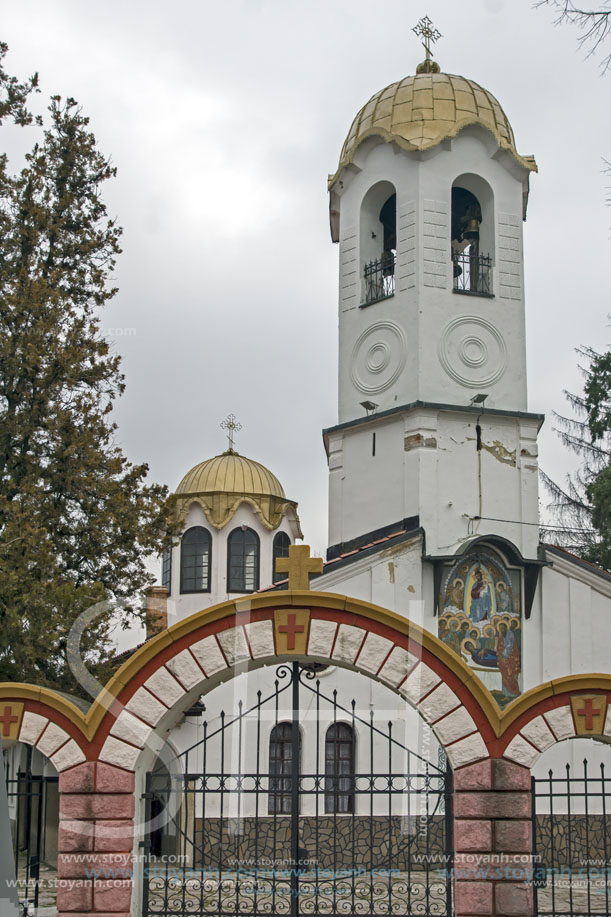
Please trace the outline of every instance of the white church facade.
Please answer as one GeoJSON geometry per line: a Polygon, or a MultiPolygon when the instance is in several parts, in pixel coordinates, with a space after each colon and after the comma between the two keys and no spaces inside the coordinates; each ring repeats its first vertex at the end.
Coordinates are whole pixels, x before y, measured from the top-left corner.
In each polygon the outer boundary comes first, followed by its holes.
{"type": "MultiPolygon", "coordinates": [[[[564,674],[607,670],[606,642],[598,640],[611,609],[611,576],[566,551],[540,542],[537,434],[545,418],[527,404],[523,226],[535,160],[518,154],[511,125],[496,98],[473,81],[441,73],[430,60],[422,71],[376,93],[354,118],[335,173],[329,178],[331,237],[339,246],[338,422],[323,431],[329,474],[329,546],[323,573],[311,577],[311,588],[344,594],[389,608],[436,634],[471,666],[502,708],[527,690],[564,674]]],[[[283,578],[274,565],[302,535],[295,502],[286,499],[281,483],[268,469],[230,449],[187,472],[176,492],[185,534],[164,561],[162,584],[167,590],[171,623],[203,607],[268,588],[283,578]]]]}

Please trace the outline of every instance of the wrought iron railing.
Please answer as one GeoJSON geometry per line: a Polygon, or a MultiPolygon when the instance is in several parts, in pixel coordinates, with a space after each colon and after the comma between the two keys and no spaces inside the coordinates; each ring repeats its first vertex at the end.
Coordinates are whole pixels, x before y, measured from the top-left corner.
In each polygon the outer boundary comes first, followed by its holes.
{"type": "Polygon", "coordinates": [[[454,292],[467,293],[481,295],[492,295],[492,256],[471,254],[467,251],[460,253],[454,253],[452,257],[454,280],[454,292]]]}
{"type": "Polygon", "coordinates": [[[272,683],[245,704],[240,699],[230,714],[220,709],[210,693],[198,729],[199,741],[146,777],[143,917],[303,917],[310,914],[331,917],[417,914],[421,917],[451,917],[453,862],[452,774],[444,759],[439,766],[406,745],[406,725],[387,709],[359,708],[355,698],[341,698],[336,690],[326,692],[308,663],[293,662],[279,665],[272,683]],[[348,733],[359,739],[348,756],[338,747],[348,733]],[[307,767],[301,767],[301,730],[307,725],[307,767]]]}
{"type": "Polygon", "coordinates": [[[364,267],[364,287],[363,306],[376,302],[394,295],[395,289],[395,263],[396,257],[393,252],[383,254],[381,258],[370,262],[364,267]]]}
{"type": "Polygon", "coordinates": [[[533,874],[534,912],[537,917],[595,917],[611,914],[611,879],[609,868],[611,849],[611,778],[606,774],[604,762],[590,772],[586,758],[582,769],[566,764],[563,772],[556,774],[550,769],[547,777],[532,777],[533,874]]]}
{"type": "Polygon", "coordinates": [[[39,895],[53,909],[57,886],[55,879],[56,855],[47,850],[47,826],[54,822],[49,814],[54,802],[48,796],[53,785],[56,798],[58,777],[32,774],[29,765],[25,771],[20,769],[15,777],[6,779],[8,804],[14,806],[15,826],[13,845],[19,901],[24,914],[39,913],[39,895]]]}

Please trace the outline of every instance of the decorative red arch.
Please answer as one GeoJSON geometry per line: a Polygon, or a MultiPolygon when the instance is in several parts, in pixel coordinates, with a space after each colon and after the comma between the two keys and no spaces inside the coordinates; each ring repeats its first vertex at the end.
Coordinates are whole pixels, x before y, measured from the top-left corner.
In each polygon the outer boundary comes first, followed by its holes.
{"type": "Polygon", "coordinates": [[[529,876],[511,882],[482,874],[481,859],[501,856],[518,870],[530,848],[530,766],[546,744],[581,732],[575,704],[589,695],[604,701],[605,713],[593,726],[602,737],[611,737],[606,711],[611,694],[611,675],[575,676],[553,681],[523,695],[502,712],[472,670],[436,637],[397,614],[364,602],[325,593],[285,592],[259,595],[243,601],[223,603],[195,614],[154,637],[132,655],[95,699],[86,715],[66,698],[46,689],[16,684],[0,684],[0,725],[7,739],[28,742],[46,753],[60,773],[60,843],[58,915],[64,917],[74,912],[128,916],[131,907],[136,775],[154,738],[166,733],[197,697],[241,671],[298,657],[344,666],[381,681],[413,705],[434,730],[454,768],[455,862],[455,914],[470,915],[484,900],[489,913],[533,913],[529,876]],[[110,862],[124,875],[104,879],[110,862]],[[474,875],[473,856],[480,863],[474,875]]]}

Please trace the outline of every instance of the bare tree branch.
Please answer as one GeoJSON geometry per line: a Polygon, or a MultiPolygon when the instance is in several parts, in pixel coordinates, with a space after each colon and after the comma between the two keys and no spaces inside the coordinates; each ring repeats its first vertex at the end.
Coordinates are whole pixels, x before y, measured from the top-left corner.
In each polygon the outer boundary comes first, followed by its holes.
{"type": "MultiPolygon", "coordinates": [[[[568,23],[574,25],[582,33],[578,40],[579,46],[587,51],[586,57],[593,57],[611,33],[611,0],[605,0],[598,9],[583,9],[576,7],[572,0],[537,0],[534,5],[536,9],[547,5],[558,12],[554,24],[559,25],[568,23]]],[[[611,52],[601,60],[601,67],[603,74],[611,68],[611,52]]]]}

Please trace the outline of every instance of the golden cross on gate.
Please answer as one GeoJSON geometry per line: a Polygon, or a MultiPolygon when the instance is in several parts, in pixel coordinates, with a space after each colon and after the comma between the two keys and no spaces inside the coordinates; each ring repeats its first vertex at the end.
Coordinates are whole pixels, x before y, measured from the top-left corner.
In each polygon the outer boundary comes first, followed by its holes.
{"type": "Polygon", "coordinates": [[[416,35],[423,38],[423,45],[425,49],[427,61],[431,60],[431,49],[430,44],[436,42],[442,35],[439,30],[434,27],[431,20],[428,16],[423,16],[412,30],[416,35]]]}
{"type": "Polygon", "coordinates": [[[12,714],[12,708],[9,706],[5,706],[2,716],[0,716],[0,722],[2,725],[2,736],[10,736],[10,728],[13,723],[18,721],[19,717],[12,714]]]}
{"type": "Polygon", "coordinates": [[[310,558],[310,545],[289,545],[289,558],[276,558],[276,573],[288,573],[288,584],[289,590],[310,590],[309,575],[313,573],[323,573],[323,563],[322,558],[310,558]]]}
{"type": "Polygon", "coordinates": [[[229,451],[233,453],[234,439],[234,433],[238,432],[242,429],[242,425],[237,421],[235,416],[232,412],[220,425],[223,429],[227,430],[227,435],[229,442],[229,451]]]}

